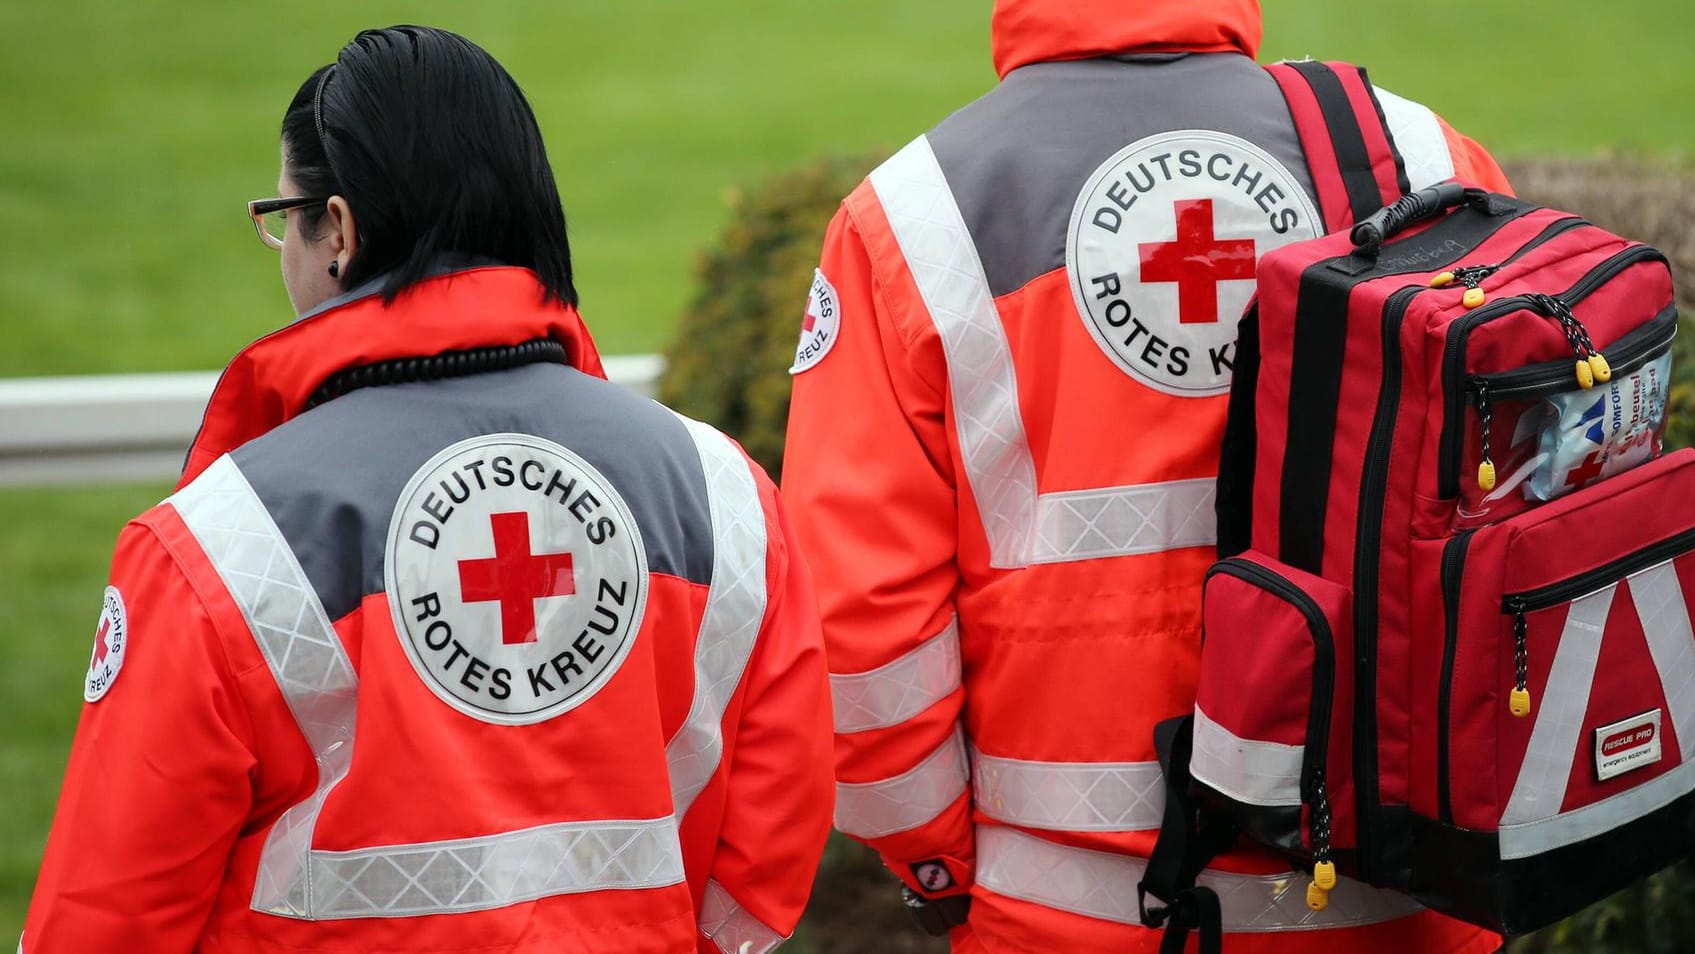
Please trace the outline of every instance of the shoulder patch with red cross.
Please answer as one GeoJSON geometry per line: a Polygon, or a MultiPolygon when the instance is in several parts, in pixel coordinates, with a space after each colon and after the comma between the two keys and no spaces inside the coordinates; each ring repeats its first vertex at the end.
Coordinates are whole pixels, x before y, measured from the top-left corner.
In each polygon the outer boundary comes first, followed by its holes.
{"type": "Polygon", "coordinates": [[[1228,391],[1238,319],[1253,293],[1256,262],[1269,250],[1322,234],[1322,220],[1303,185],[1279,161],[1249,141],[1214,130],[1180,130],[1147,137],[1124,147],[1100,165],[1086,183],[1076,201],[1067,234],[1067,266],[1078,314],[1107,359],[1128,375],[1160,391],[1186,398],[1215,395],[1228,391]]]}
{"type": "Polygon", "coordinates": [[[104,593],[101,613],[97,623],[93,649],[85,681],[84,697],[86,702],[93,703],[103,698],[111,689],[122,667],[128,643],[128,621],[127,610],[121,593],[117,587],[108,585],[104,593]]]}
{"type": "Polygon", "coordinates": [[[789,373],[798,374],[817,365],[833,347],[840,334],[841,324],[840,308],[836,290],[821,270],[815,270],[814,279],[810,288],[795,357],[789,373]]]}

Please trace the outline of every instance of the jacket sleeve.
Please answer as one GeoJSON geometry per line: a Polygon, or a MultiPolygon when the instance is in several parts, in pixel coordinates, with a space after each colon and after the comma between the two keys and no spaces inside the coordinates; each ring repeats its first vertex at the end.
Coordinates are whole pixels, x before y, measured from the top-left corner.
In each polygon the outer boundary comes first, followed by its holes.
{"type": "Polygon", "coordinates": [[[84,705],[20,948],[30,954],[80,954],[96,950],[167,954],[194,950],[223,879],[230,852],[252,801],[250,775],[257,765],[252,727],[214,626],[192,586],[150,528],[134,522],[119,537],[110,580],[122,604],[122,658],[104,696],[84,705]]]}
{"type": "Polygon", "coordinates": [[[1464,182],[1509,195],[1514,194],[1511,185],[1495,160],[1480,144],[1456,131],[1449,123],[1422,104],[1404,98],[1377,86],[1376,91],[1380,109],[1392,132],[1412,187],[1416,189],[1453,177],[1464,182]]]}
{"type": "Polygon", "coordinates": [[[1515,194],[1509,181],[1494,158],[1477,142],[1461,134],[1439,116],[1437,120],[1453,163],[1454,175],[1464,181],[1474,183],[1491,191],[1511,195],[1515,194]]]}
{"type": "Polygon", "coordinates": [[[839,334],[824,356],[794,377],[783,478],[797,533],[816,578],[830,671],[836,745],[836,828],[878,850],[886,864],[913,889],[934,897],[964,892],[972,881],[974,857],[967,761],[959,724],[963,700],[958,629],[954,609],[958,541],[955,481],[945,422],[945,369],[936,338],[885,222],[874,250],[868,249],[865,228],[878,229],[876,199],[863,184],[836,215],[826,235],[819,276],[833,289],[839,308],[839,334]]]}
{"type": "Polygon", "coordinates": [[[811,577],[794,544],[774,486],[761,476],[761,501],[767,520],[767,611],[744,677],[745,690],[730,767],[719,838],[700,912],[702,953],[764,954],[792,933],[806,904],[829,831],[831,799],[830,712],[824,655],[811,577]]]}

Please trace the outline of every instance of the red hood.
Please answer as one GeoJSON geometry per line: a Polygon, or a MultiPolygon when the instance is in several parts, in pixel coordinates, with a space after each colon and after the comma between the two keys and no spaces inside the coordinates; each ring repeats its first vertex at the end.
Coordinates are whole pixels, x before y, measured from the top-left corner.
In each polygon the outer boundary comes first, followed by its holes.
{"type": "Polygon", "coordinates": [[[1002,78],[1013,69],[1035,62],[1080,59],[1127,52],[1238,52],[1255,57],[1261,39],[1262,25],[1258,0],[996,0],[992,26],[994,65],[1002,78]]]}
{"type": "Polygon", "coordinates": [[[311,394],[331,375],[348,367],[399,358],[428,356],[445,351],[515,344],[547,335],[563,343],[571,366],[599,377],[605,376],[596,347],[575,308],[541,301],[541,287],[532,271],[514,267],[481,267],[429,278],[411,287],[389,307],[376,292],[305,317],[245,347],[226,367],[211,396],[200,430],[191,447],[179,487],[188,483],[219,457],[302,413],[311,394]]]}

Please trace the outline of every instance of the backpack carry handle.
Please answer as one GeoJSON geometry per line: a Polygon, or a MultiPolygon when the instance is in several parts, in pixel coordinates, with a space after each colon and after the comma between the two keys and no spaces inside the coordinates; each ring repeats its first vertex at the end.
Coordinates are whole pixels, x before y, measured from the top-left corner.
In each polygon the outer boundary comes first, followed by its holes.
{"type": "Polygon", "coordinates": [[[1460,205],[1483,198],[1487,194],[1480,190],[1470,189],[1458,182],[1448,181],[1409,193],[1356,224],[1349,235],[1353,243],[1361,251],[1372,257],[1376,256],[1383,242],[1415,223],[1460,205]]]}

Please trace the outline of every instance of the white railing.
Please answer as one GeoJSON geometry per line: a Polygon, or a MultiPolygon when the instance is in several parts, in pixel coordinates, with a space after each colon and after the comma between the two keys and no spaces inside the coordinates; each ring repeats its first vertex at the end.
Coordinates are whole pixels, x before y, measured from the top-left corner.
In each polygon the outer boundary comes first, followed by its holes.
{"type": "MultiPolygon", "coordinates": [[[[87,484],[170,479],[179,475],[186,449],[196,432],[217,376],[216,372],[171,373],[0,379],[0,485],[87,484]]],[[[610,379],[651,397],[665,362],[659,355],[612,356],[603,359],[610,379]]]]}

